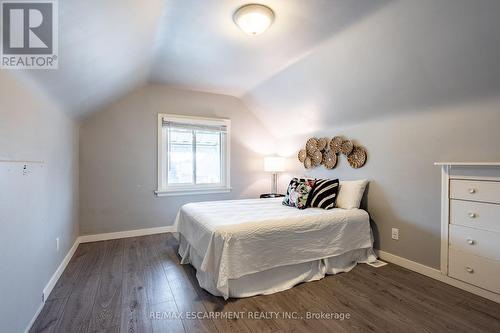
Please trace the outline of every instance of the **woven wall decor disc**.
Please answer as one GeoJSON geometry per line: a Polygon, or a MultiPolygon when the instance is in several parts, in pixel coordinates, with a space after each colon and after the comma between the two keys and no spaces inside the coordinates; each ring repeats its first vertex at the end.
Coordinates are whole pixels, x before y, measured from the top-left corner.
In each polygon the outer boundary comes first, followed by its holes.
{"type": "Polygon", "coordinates": [[[318,149],[321,151],[325,150],[325,149],[327,146],[328,142],[328,138],[321,138],[319,139],[318,140],[318,149]]]}
{"type": "Polygon", "coordinates": [[[307,140],[306,147],[307,154],[312,157],[313,153],[317,150],[318,150],[318,140],[315,138],[311,138],[307,140]]]}
{"type": "Polygon", "coordinates": [[[308,156],[307,156],[304,161],[304,166],[306,169],[310,169],[312,166],[312,161],[310,157],[308,156]]]}
{"type": "Polygon", "coordinates": [[[332,169],[336,166],[337,162],[337,156],[333,151],[329,150],[323,154],[322,164],[324,165],[326,169],[332,169]]]}
{"type": "Polygon", "coordinates": [[[300,151],[299,149],[298,156],[298,160],[302,163],[303,163],[307,156],[306,150],[305,149],[301,149],[300,151]]]}
{"type": "Polygon", "coordinates": [[[326,145],[324,150],[327,151],[331,149],[330,147],[331,141],[333,139],[329,138],[325,138],[326,140],[326,145]]]}
{"type": "Polygon", "coordinates": [[[344,140],[341,147],[341,151],[344,155],[348,156],[352,151],[354,146],[352,142],[349,140],[344,140]]]}
{"type": "Polygon", "coordinates": [[[347,158],[349,163],[352,168],[359,168],[363,166],[365,164],[366,160],[366,152],[364,148],[356,146],[348,156],[347,158]]]}
{"type": "Polygon", "coordinates": [[[320,150],[316,150],[311,158],[313,166],[318,166],[320,165],[322,161],[323,155],[320,150]]]}
{"type": "Polygon", "coordinates": [[[335,153],[340,153],[341,151],[342,142],[344,141],[342,137],[338,136],[335,136],[330,142],[330,149],[335,153]]]}

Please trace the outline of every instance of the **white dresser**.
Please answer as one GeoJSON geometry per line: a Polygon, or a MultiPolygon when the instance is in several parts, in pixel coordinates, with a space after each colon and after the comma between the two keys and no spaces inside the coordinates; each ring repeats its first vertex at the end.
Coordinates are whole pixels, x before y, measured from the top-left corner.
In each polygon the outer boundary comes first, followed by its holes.
{"type": "Polygon", "coordinates": [[[442,167],[441,256],[441,272],[448,277],[465,283],[462,288],[497,301],[500,296],[500,162],[496,163],[435,163],[442,167]],[[482,290],[477,290],[473,287],[477,287],[482,290]],[[469,284],[472,288],[466,288],[469,284]]]}

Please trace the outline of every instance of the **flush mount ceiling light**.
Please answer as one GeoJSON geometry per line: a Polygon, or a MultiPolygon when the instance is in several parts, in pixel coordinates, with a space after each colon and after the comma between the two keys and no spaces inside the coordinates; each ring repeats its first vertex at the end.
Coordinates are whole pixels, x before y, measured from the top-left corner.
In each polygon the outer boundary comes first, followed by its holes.
{"type": "Polygon", "coordinates": [[[241,7],[235,12],[233,17],[234,21],[240,28],[242,30],[249,35],[255,36],[260,34],[267,30],[272,23],[274,19],[274,12],[268,7],[263,5],[257,4],[248,4],[241,7]]]}

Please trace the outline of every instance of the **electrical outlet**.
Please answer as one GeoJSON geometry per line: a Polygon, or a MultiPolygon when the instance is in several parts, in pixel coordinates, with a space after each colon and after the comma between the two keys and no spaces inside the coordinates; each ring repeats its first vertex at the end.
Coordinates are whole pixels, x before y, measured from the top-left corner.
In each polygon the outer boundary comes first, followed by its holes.
{"type": "Polygon", "coordinates": [[[57,237],[56,240],[56,250],[59,251],[60,245],[59,237],[57,237]]]}
{"type": "Polygon", "coordinates": [[[399,229],[397,228],[392,228],[392,239],[395,240],[399,240],[399,229]]]}

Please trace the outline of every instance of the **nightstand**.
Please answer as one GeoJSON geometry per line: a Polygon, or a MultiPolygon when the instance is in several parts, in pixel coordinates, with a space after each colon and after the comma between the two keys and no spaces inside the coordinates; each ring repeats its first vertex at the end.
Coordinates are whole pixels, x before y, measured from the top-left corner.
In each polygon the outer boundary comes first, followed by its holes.
{"type": "Polygon", "coordinates": [[[262,194],[261,193],[260,198],[270,198],[285,197],[285,195],[284,194],[280,194],[266,193],[267,194],[262,194]]]}

